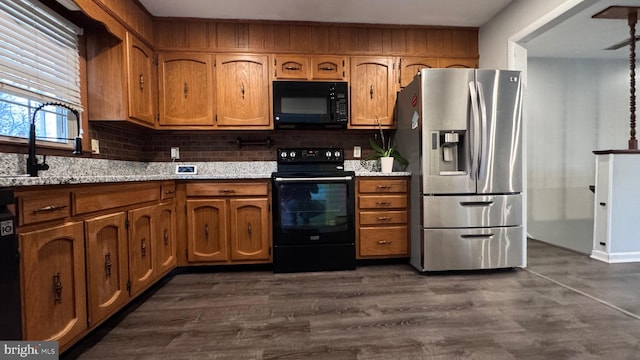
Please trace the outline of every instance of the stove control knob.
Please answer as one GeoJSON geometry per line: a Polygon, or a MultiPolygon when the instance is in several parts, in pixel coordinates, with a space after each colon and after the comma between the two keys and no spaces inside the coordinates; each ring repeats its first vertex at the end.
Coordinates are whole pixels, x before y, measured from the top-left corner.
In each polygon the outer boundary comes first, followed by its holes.
{"type": "Polygon", "coordinates": [[[281,158],[285,158],[287,157],[287,153],[286,151],[282,151],[280,155],[281,158]]]}
{"type": "Polygon", "coordinates": [[[295,158],[296,157],[296,153],[295,151],[291,151],[289,154],[291,158],[295,158]]]}
{"type": "Polygon", "coordinates": [[[328,158],[331,158],[332,154],[331,151],[326,151],[325,155],[327,159],[328,158]]]}
{"type": "Polygon", "coordinates": [[[336,158],[339,158],[341,156],[341,152],[338,150],[336,150],[334,154],[336,158]]]}

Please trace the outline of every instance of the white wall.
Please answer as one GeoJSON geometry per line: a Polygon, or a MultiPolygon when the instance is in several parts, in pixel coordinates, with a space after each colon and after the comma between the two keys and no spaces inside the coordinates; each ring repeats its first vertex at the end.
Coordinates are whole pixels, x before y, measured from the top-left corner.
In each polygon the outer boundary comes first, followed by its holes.
{"type": "Polygon", "coordinates": [[[595,158],[591,151],[598,149],[626,148],[629,131],[629,78],[628,61],[618,60],[528,58],[527,136],[528,232],[531,237],[589,254],[592,246],[593,220],[593,195],[587,187],[594,184],[595,158]]]}

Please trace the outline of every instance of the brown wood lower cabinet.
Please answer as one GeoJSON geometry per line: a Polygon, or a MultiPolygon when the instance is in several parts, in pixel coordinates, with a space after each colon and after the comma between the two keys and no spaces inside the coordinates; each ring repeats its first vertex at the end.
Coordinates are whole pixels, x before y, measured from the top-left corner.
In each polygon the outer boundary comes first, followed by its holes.
{"type": "Polygon", "coordinates": [[[235,262],[250,263],[271,262],[271,228],[269,198],[269,184],[266,180],[257,182],[208,182],[190,183],[186,184],[187,232],[187,260],[191,263],[224,263],[235,262]]]}
{"type": "Polygon", "coordinates": [[[357,183],[357,207],[358,207],[356,224],[357,230],[357,258],[382,258],[409,257],[408,210],[408,180],[404,178],[358,178],[357,183]]]}
{"type": "Polygon", "coordinates": [[[26,188],[15,191],[18,218],[21,273],[22,332],[24,340],[58,340],[61,352],[106,319],[176,266],[176,217],[174,197],[175,187],[172,181],[158,182],[65,186],[42,190],[26,188]]]}
{"type": "Polygon", "coordinates": [[[22,303],[23,309],[23,338],[27,340],[39,340],[58,341],[62,350],[87,329],[87,321],[84,242],[82,221],[76,221],[44,229],[25,232],[20,234],[22,303]]]}
{"type": "Polygon", "coordinates": [[[128,249],[126,223],[126,212],[122,212],[95,217],[85,221],[86,264],[87,270],[87,295],[89,322],[90,326],[99,323],[119,309],[129,300],[128,283],[129,276],[128,269],[128,249]]]}

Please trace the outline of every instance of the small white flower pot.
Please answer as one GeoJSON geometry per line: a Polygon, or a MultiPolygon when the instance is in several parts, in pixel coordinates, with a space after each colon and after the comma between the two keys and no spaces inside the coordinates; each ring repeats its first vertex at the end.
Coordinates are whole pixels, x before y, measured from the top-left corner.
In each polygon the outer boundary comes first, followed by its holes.
{"type": "Polygon", "coordinates": [[[386,173],[390,173],[392,172],[394,159],[393,157],[382,157],[380,158],[381,166],[381,172],[386,173]]]}

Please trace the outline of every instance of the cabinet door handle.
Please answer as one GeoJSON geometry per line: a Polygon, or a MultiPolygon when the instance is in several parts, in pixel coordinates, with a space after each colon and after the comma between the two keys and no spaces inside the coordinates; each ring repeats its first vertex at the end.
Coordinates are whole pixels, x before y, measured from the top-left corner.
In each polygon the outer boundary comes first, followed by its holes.
{"type": "Polygon", "coordinates": [[[370,86],[370,99],[373,99],[374,95],[374,89],[372,83],[370,86]]]}
{"type": "Polygon", "coordinates": [[[391,245],[392,243],[392,241],[388,240],[381,240],[377,242],[380,245],[391,245]]]}
{"type": "Polygon", "coordinates": [[[54,274],[53,279],[54,291],[55,295],[54,300],[56,304],[58,304],[62,303],[62,290],[63,288],[62,283],[60,277],[60,273],[58,272],[54,274]]]}
{"type": "Polygon", "coordinates": [[[337,66],[333,64],[329,63],[324,63],[319,65],[319,70],[324,71],[330,71],[334,72],[337,68],[337,66]]]}
{"type": "Polygon", "coordinates": [[[184,94],[184,98],[186,99],[188,95],[188,91],[189,91],[187,82],[184,82],[184,86],[183,90],[184,94]]]}
{"type": "Polygon", "coordinates": [[[205,236],[205,241],[207,241],[208,243],[209,237],[209,228],[208,224],[205,224],[204,230],[205,236]]]}
{"type": "Polygon", "coordinates": [[[33,211],[34,214],[45,212],[52,212],[67,208],[69,206],[65,205],[49,205],[41,208],[35,209],[33,211]]]}
{"type": "Polygon", "coordinates": [[[241,94],[243,100],[245,97],[245,88],[243,82],[241,85],[241,94]]]}
{"type": "Polygon", "coordinates": [[[296,66],[288,65],[290,66],[286,66],[285,69],[288,70],[300,70],[300,68],[296,66]]]}
{"type": "Polygon", "coordinates": [[[146,242],[146,238],[142,238],[141,241],[141,256],[144,257],[146,256],[146,251],[147,247],[146,242]]]}
{"type": "Polygon", "coordinates": [[[107,277],[111,277],[111,273],[112,265],[110,252],[107,252],[105,255],[105,276],[107,277]]]}
{"type": "Polygon", "coordinates": [[[144,90],[144,77],[142,73],[139,76],[139,86],[140,90],[144,90]]]}
{"type": "Polygon", "coordinates": [[[252,228],[251,223],[248,223],[247,230],[248,236],[251,237],[252,233],[252,228]]]}
{"type": "Polygon", "coordinates": [[[167,246],[169,242],[169,236],[168,229],[164,229],[163,239],[164,241],[164,245],[167,246]]]}

